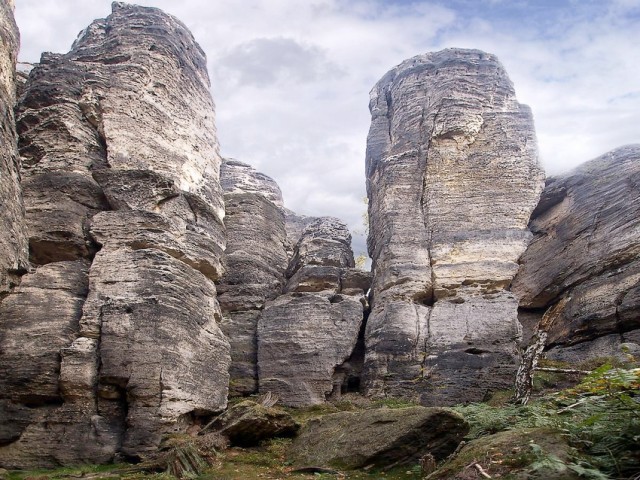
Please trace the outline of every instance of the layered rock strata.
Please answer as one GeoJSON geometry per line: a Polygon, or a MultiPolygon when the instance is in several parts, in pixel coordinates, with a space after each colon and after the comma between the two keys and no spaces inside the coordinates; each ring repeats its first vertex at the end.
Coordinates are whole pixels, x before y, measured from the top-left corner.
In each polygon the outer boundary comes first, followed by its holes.
{"type": "Polygon", "coordinates": [[[345,224],[334,218],[321,217],[307,226],[296,246],[287,270],[287,282],[282,295],[267,303],[258,322],[258,372],[260,393],[270,392],[278,396],[283,404],[296,407],[324,403],[327,398],[340,394],[348,379],[351,367],[347,361],[354,351],[363,319],[365,300],[364,296],[370,284],[367,273],[355,270],[350,235],[345,224]]]}
{"type": "Polygon", "coordinates": [[[512,286],[513,292],[519,296],[523,313],[539,317],[546,314],[548,356],[555,359],[577,363],[593,358],[617,356],[624,360],[626,353],[640,353],[636,344],[640,338],[640,145],[631,145],[619,148],[589,162],[562,176],[549,178],[539,203],[529,225],[535,236],[520,260],[522,264],[512,286]]]}
{"type": "Polygon", "coordinates": [[[526,226],[543,187],[544,175],[538,163],[533,122],[529,109],[517,102],[512,84],[496,57],[476,50],[451,49],[410,58],[386,74],[371,91],[372,122],[367,145],[367,181],[370,227],[368,245],[373,264],[372,310],[366,330],[365,385],[368,394],[409,396],[418,399],[425,405],[480,400],[493,390],[510,387],[518,360],[517,345],[520,329],[517,317],[518,299],[507,289],[518,268],[517,261],[531,237],[526,226]]]}
{"type": "Polygon", "coordinates": [[[20,275],[28,269],[28,255],[23,203],[20,184],[20,164],[18,156],[14,114],[14,108],[16,101],[16,61],[19,45],[19,33],[13,15],[13,2],[9,0],[1,0],[0,5],[0,33],[2,40],[0,51],[0,141],[2,145],[0,153],[0,297],[18,283],[20,275]]]}
{"type": "Polygon", "coordinates": [[[214,282],[223,273],[224,207],[219,180],[220,161],[204,54],[182,23],[158,10],[115,3],[109,18],[97,20],[82,32],[67,55],[45,54],[31,73],[19,105],[17,118],[31,258],[36,268],[0,306],[0,363],[3,375],[0,397],[0,463],[8,468],[109,461],[118,455],[135,458],[154,448],[165,433],[182,430],[226,406],[230,346],[216,323],[222,320],[214,282]]]}
{"type": "Polygon", "coordinates": [[[266,302],[275,298],[282,293],[287,265],[286,238],[285,222],[281,192],[277,184],[269,177],[258,172],[249,165],[233,160],[223,160],[220,179],[224,192],[226,213],[225,222],[227,234],[227,272],[218,285],[219,299],[223,314],[222,329],[230,340],[232,357],[230,395],[245,395],[258,392],[257,358],[257,324],[266,302]]]}

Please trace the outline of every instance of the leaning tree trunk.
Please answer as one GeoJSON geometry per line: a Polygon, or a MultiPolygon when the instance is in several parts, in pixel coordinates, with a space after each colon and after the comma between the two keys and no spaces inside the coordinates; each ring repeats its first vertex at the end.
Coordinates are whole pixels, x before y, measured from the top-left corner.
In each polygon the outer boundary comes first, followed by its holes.
{"type": "Polygon", "coordinates": [[[530,398],[533,387],[533,376],[540,357],[545,348],[549,330],[555,319],[558,312],[562,311],[566,300],[562,299],[559,303],[547,310],[538,324],[530,344],[525,351],[521,362],[516,374],[515,385],[515,390],[512,402],[518,404],[526,405],[530,398]]]}

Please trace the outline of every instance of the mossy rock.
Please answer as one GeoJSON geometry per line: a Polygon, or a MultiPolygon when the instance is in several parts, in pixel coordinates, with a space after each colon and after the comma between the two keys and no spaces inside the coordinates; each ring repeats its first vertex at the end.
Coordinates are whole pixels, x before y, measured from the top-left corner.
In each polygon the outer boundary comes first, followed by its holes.
{"type": "Polygon", "coordinates": [[[286,411],[272,407],[266,407],[250,400],[246,400],[232,406],[213,423],[211,428],[226,436],[232,445],[244,447],[256,446],[265,440],[277,437],[289,437],[295,435],[299,428],[299,424],[286,411]]]}
{"type": "Polygon", "coordinates": [[[459,453],[426,478],[430,480],[467,480],[484,478],[477,467],[493,478],[499,478],[507,480],[577,480],[583,477],[570,468],[572,460],[572,450],[560,432],[546,428],[508,430],[473,440],[460,449],[459,453]]]}
{"type": "Polygon", "coordinates": [[[462,416],[450,410],[439,408],[416,407],[394,409],[384,408],[355,412],[341,412],[309,420],[293,443],[287,455],[296,467],[306,467],[310,466],[343,469],[355,469],[368,466],[381,467],[416,463],[425,455],[430,454],[437,459],[441,459],[453,452],[469,430],[469,426],[462,416]]]}

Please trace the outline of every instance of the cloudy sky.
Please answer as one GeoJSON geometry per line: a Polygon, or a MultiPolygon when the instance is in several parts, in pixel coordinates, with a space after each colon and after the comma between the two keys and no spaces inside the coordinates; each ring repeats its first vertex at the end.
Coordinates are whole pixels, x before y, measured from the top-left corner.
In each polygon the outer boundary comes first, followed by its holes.
{"type": "MultiPolygon", "coordinates": [[[[362,219],[365,208],[364,152],[370,117],[368,110],[369,92],[377,80],[393,66],[414,55],[449,47],[478,48],[498,55],[514,83],[519,100],[531,106],[536,123],[541,161],[549,174],[558,174],[616,147],[640,140],[640,0],[395,0],[137,0],[139,4],[161,8],[182,20],[191,30],[207,54],[217,112],[218,133],[223,155],[246,161],[278,181],[288,207],[307,215],[336,215],[349,223],[354,232],[354,251],[365,252],[362,219]]],[[[42,51],[66,52],[79,32],[94,19],[110,14],[110,0],[16,0],[16,16],[22,38],[20,61],[37,62],[42,51]]]]}

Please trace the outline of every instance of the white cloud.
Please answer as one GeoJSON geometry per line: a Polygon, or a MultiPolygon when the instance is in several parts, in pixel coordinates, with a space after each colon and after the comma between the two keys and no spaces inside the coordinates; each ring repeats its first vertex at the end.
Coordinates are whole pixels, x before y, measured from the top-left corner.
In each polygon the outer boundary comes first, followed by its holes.
{"type": "MultiPolygon", "coordinates": [[[[140,4],[159,7],[181,19],[190,28],[208,56],[217,113],[218,132],[223,154],[248,162],[275,178],[282,188],[287,206],[303,214],[339,216],[361,231],[364,193],[364,154],[369,123],[368,92],[388,69],[414,55],[447,47],[477,48],[494,53],[501,59],[515,85],[519,100],[531,106],[536,122],[541,158],[548,172],[555,174],[624,144],[640,141],[640,67],[636,49],[640,42],[640,0],[550,0],[537,2],[493,0],[407,1],[357,0],[245,0],[241,2],[230,0],[140,0],[140,4]]],[[[110,14],[110,0],[18,0],[16,13],[23,40],[22,60],[37,61],[41,50],[66,51],[76,36],[92,19],[110,14]]],[[[355,238],[354,251],[365,250],[362,236],[355,238]]]]}

